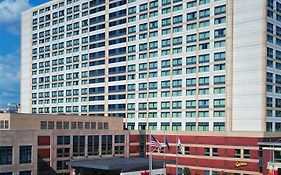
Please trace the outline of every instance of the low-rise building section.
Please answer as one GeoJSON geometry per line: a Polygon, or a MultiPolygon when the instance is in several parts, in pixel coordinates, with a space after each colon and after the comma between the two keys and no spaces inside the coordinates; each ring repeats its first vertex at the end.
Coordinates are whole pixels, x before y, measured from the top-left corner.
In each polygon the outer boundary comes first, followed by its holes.
{"type": "Polygon", "coordinates": [[[0,123],[4,123],[4,127],[0,127],[0,174],[3,173],[14,175],[53,175],[51,174],[67,175],[72,171],[66,163],[72,160],[88,159],[100,157],[114,157],[112,156],[124,157],[128,156],[129,151],[128,144],[128,131],[123,130],[122,118],[100,117],[85,117],[70,115],[59,116],[57,115],[42,115],[20,114],[0,114],[0,123]]]}

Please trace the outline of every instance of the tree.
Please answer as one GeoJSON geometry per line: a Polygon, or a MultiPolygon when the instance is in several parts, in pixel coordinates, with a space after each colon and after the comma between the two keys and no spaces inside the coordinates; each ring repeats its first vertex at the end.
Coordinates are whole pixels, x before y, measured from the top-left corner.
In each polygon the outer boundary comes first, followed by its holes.
{"type": "Polygon", "coordinates": [[[183,170],[183,175],[191,175],[190,169],[187,167],[186,166],[183,170]]]}

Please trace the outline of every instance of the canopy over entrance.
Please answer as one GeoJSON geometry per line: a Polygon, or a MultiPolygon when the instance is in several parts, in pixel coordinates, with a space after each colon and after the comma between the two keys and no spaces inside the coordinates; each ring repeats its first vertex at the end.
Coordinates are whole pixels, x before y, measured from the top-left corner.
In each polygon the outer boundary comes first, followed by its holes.
{"type": "MultiPolygon", "coordinates": [[[[98,175],[99,174],[115,175],[126,172],[132,172],[137,171],[148,170],[149,168],[149,158],[131,157],[129,158],[102,158],[83,160],[76,160],[68,162],[68,165],[75,169],[76,174],[85,175],[94,173],[98,175]]],[[[165,168],[164,165],[166,163],[175,163],[172,161],[168,160],[159,160],[153,159],[153,169],[161,169],[165,168]]]]}

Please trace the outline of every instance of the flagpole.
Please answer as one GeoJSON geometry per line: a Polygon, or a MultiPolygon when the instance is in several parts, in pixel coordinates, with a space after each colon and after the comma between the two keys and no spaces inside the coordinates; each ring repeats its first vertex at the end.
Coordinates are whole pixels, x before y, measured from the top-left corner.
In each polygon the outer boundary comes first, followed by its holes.
{"type": "MultiPolygon", "coordinates": [[[[165,133],[165,129],[164,131],[164,145],[165,143],[166,138],[165,133]]],[[[166,149],[165,148],[167,147],[163,147],[164,149],[164,161],[165,159],[165,151],[166,149]]]]}
{"type": "Polygon", "coordinates": [[[178,139],[178,135],[177,133],[176,147],[176,175],[178,175],[178,143],[177,145],[178,139]]]}
{"type": "Polygon", "coordinates": [[[151,131],[149,131],[150,135],[150,140],[149,153],[150,153],[149,156],[150,156],[149,159],[149,175],[152,175],[152,155],[151,142],[151,131]]]}
{"type": "MultiPolygon", "coordinates": [[[[164,156],[163,167],[165,170],[165,153],[166,147],[162,148],[164,149],[164,156]]],[[[164,131],[164,145],[166,140],[165,130],[164,131]]]]}

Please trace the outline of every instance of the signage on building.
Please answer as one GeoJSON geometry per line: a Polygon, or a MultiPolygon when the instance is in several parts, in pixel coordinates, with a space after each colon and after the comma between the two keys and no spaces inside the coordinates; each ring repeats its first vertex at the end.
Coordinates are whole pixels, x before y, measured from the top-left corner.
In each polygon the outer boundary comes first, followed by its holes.
{"type": "Polygon", "coordinates": [[[238,168],[242,166],[247,166],[249,164],[246,162],[236,162],[235,165],[236,168],[238,168]]]}

